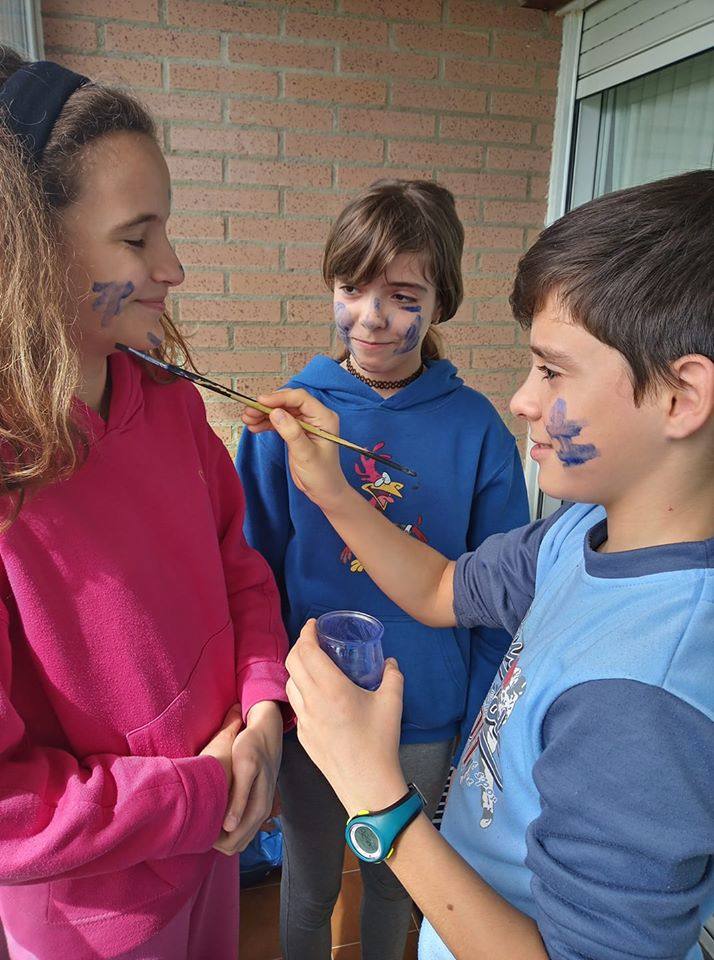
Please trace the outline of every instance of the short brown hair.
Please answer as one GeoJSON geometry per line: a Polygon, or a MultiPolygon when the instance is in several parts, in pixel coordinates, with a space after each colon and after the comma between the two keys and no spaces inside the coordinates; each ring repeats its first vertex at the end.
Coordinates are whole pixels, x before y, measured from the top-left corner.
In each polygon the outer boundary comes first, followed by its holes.
{"type": "Polygon", "coordinates": [[[650,388],[658,383],[676,383],[671,364],[680,357],[696,353],[714,360],[714,170],[699,170],[603,196],[574,209],[548,227],[519,262],[510,302],[517,322],[527,329],[551,292],[556,292],[574,320],[600,341],[619,351],[629,363],[635,402],[639,403],[650,388]]]}
{"type": "MultiPolygon", "coordinates": [[[[448,189],[430,181],[391,179],[383,179],[375,182],[365,191],[345,206],[335,221],[328,237],[323,258],[323,278],[330,288],[336,279],[348,280],[357,285],[381,276],[395,257],[405,253],[419,254],[424,258],[428,279],[435,285],[439,316],[437,322],[448,320],[455,314],[463,299],[463,285],[461,266],[465,233],[456,211],[454,197],[448,189]]],[[[441,356],[440,339],[431,328],[422,346],[422,355],[426,360],[441,356]]]]}

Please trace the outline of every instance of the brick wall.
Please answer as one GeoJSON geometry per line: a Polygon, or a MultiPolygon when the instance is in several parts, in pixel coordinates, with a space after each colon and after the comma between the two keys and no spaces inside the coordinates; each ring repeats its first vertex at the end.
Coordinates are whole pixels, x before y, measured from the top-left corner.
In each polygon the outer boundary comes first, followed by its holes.
{"type": "MultiPolygon", "coordinates": [[[[228,3],[213,0],[42,0],[46,54],[95,78],[129,84],[157,116],[174,184],[172,235],[188,276],[174,303],[174,316],[191,336],[201,371],[250,394],[280,384],[317,352],[329,350],[332,336],[330,302],[318,272],[328,225],[350,195],[380,176],[437,178],[455,193],[467,234],[464,264],[466,299],[456,318],[443,326],[451,357],[469,383],[485,392],[502,412],[527,363],[524,339],[511,320],[506,298],[517,259],[532,241],[544,216],[560,44],[558,18],[521,7],[513,0],[305,0],[228,3]]],[[[237,405],[207,396],[212,422],[232,450],[237,436],[237,405]]]]}

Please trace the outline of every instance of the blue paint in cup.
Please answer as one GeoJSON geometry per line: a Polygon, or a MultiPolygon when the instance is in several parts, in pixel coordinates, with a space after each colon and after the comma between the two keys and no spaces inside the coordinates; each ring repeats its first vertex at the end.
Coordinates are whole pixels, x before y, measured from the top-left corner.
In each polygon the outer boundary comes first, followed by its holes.
{"type": "Polygon", "coordinates": [[[383,623],[371,616],[357,611],[342,610],[322,614],[317,620],[317,629],[318,639],[321,647],[346,676],[362,688],[374,691],[380,684],[384,669],[384,660],[381,642],[384,631],[383,623]]]}

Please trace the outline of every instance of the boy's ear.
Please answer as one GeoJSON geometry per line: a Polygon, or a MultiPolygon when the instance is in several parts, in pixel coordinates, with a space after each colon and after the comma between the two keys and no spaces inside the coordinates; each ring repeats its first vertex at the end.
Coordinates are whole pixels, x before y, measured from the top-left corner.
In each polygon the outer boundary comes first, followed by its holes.
{"type": "Polygon", "coordinates": [[[703,355],[694,354],[682,357],[673,363],[672,368],[679,381],[678,386],[668,389],[669,409],[667,420],[667,436],[672,439],[681,439],[693,435],[708,422],[714,413],[714,362],[703,355]]]}

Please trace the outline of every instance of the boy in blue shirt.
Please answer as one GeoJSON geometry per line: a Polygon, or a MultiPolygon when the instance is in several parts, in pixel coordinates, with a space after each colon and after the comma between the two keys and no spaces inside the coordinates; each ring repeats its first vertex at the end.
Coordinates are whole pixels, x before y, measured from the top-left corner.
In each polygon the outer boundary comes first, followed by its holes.
{"type": "MultiPolygon", "coordinates": [[[[424,623],[499,626],[515,631],[514,640],[475,723],[450,791],[441,837],[422,814],[401,833],[389,864],[426,915],[418,952],[421,960],[515,958],[519,960],[631,960],[636,957],[700,959],[696,942],[701,924],[714,909],[714,683],[714,272],[714,171],[699,171],[599,198],[571,212],[546,229],[519,265],[511,301],[517,320],[530,331],[533,368],[512,401],[512,411],[528,421],[543,491],[575,504],[524,528],[494,537],[454,562],[394,530],[346,489],[330,445],[307,438],[284,409],[271,413],[272,424],[288,442],[295,481],[321,508],[379,586],[400,606],[424,623]]],[[[362,809],[379,811],[400,799],[406,788],[394,756],[400,709],[400,674],[392,662],[374,695],[353,688],[320,651],[309,623],[291,656],[289,695],[298,716],[300,740],[352,815],[362,809]]],[[[334,432],[338,424],[312,398],[290,391],[269,400],[334,432]]]]}

